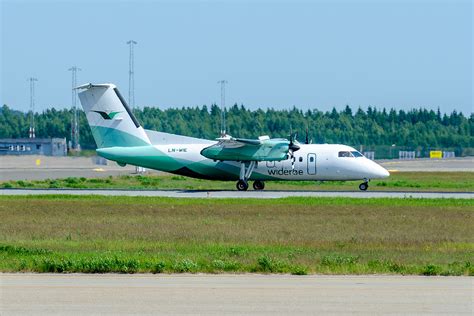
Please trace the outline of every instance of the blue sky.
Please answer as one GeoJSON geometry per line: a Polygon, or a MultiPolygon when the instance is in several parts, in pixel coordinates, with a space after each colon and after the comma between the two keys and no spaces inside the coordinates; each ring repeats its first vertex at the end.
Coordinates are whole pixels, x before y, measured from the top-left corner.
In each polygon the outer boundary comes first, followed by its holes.
{"type": "Polygon", "coordinates": [[[472,22],[473,8],[470,0],[328,1],[45,1],[1,0],[1,101],[16,109],[27,110],[29,105],[29,85],[27,77],[38,77],[36,99],[38,111],[50,107],[68,107],[71,103],[71,73],[66,70],[74,64],[81,68],[78,82],[112,82],[117,84],[123,95],[128,95],[128,46],[124,43],[131,38],[138,42],[135,51],[135,99],[138,106],[176,107],[220,103],[220,90],[217,80],[228,80],[226,104],[243,104],[253,109],[260,107],[318,109],[343,108],[346,104],[363,107],[372,106],[405,109],[424,107],[450,112],[455,110],[470,114],[473,110],[473,26],[472,22]]]}

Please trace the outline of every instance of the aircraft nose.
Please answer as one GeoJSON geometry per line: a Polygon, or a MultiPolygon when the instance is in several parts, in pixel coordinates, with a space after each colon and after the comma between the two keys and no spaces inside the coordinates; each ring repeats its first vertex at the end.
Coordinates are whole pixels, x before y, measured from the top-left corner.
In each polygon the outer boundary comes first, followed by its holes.
{"type": "Polygon", "coordinates": [[[386,169],[375,162],[371,160],[366,160],[366,167],[367,177],[371,179],[377,179],[386,178],[390,176],[390,174],[386,169]]]}
{"type": "Polygon", "coordinates": [[[386,178],[390,176],[390,173],[383,167],[377,164],[377,169],[375,171],[377,179],[378,178],[386,178]]]}

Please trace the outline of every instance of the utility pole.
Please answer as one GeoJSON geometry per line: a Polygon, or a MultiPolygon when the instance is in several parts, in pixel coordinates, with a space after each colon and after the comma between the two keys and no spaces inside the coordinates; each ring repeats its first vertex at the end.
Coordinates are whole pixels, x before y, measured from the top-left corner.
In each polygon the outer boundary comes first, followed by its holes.
{"type": "Polygon", "coordinates": [[[221,137],[225,137],[227,135],[226,128],[226,122],[225,111],[226,113],[225,104],[225,86],[228,82],[225,80],[221,80],[216,83],[219,83],[221,86],[221,132],[220,130],[221,137]]]}
{"type": "Polygon", "coordinates": [[[67,70],[72,72],[72,102],[71,106],[72,106],[73,117],[71,123],[71,149],[78,151],[80,151],[79,134],[79,127],[77,109],[76,105],[77,97],[77,93],[75,89],[77,85],[77,72],[82,70],[76,66],[73,66],[67,70]]]}
{"type": "Polygon", "coordinates": [[[34,120],[35,100],[35,82],[39,80],[38,79],[31,77],[26,80],[30,82],[30,121],[29,134],[29,138],[35,138],[35,124],[34,120]]]}
{"type": "MultiPolygon", "coordinates": [[[[129,47],[129,90],[128,101],[130,108],[131,106],[132,111],[135,111],[135,107],[134,86],[134,45],[138,44],[135,40],[130,40],[125,43],[130,46],[129,47]]],[[[146,169],[142,167],[136,166],[135,165],[135,170],[137,174],[144,173],[146,169]]]]}
{"type": "Polygon", "coordinates": [[[134,40],[130,40],[126,42],[129,46],[129,92],[128,101],[129,105],[133,110],[135,106],[134,87],[134,45],[138,44],[134,40]]]}

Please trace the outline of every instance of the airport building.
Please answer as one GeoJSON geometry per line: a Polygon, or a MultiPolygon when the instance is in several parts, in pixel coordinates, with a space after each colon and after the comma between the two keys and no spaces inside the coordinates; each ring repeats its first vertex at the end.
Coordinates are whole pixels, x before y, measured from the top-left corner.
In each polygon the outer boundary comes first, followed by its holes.
{"type": "Polygon", "coordinates": [[[34,155],[57,156],[67,156],[67,147],[65,138],[20,138],[16,139],[10,138],[5,139],[0,139],[0,155],[34,155]]]}

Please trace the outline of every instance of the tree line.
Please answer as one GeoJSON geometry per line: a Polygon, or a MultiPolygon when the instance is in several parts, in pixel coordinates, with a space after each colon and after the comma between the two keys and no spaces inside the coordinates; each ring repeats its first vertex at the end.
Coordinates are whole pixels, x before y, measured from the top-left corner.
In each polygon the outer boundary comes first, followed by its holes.
{"type": "MultiPolygon", "coordinates": [[[[408,111],[391,109],[379,109],[369,106],[366,111],[360,108],[354,110],[349,105],[339,112],[334,108],[330,111],[324,112],[316,109],[303,111],[295,107],[289,110],[261,109],[251,110],[242,105],[235,104],[226,111],[228,133],[236,137],[255,138],[261,135],[268,135],[272,137],[288,137],[291,131],[299,133],[299,141],[304,142],[306,130],[313,143],[340,143],[368,149],[383,146],[393,146],[414,150],[445,149],[454,149],[458,154],[471,154],[474,147],[474,114],[466,116],[456,111],[448,114],[426,109],[413,109],[408,111]]],[[[146,107],[134,110],[135,115],[144,128],[166,132],[202,138],[213,139],[219,135],[221,110],[216,104],[210,106],[173,108],[163,110],[152,107],[146,107]]],[[[68,141],[71,137],[71,127],[72,111],[68,109],[59,109],[52,108],[34,114],[36,131],[36,137],[65,137],[68,141]]],[[[0,113],[0,138],[15,138],[28,137],[29,121],[29,113],[14,110],[3,104],[0,113]]],[[[95,144],[83,111],[79,111],[80,143],[82,148],[95,149],[95,144]]]]}

